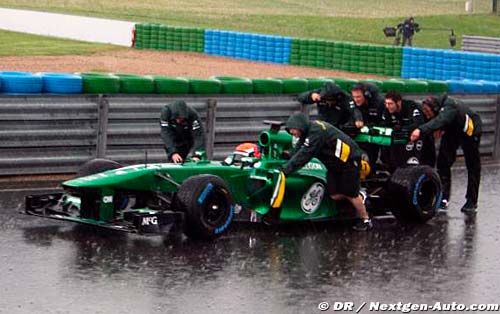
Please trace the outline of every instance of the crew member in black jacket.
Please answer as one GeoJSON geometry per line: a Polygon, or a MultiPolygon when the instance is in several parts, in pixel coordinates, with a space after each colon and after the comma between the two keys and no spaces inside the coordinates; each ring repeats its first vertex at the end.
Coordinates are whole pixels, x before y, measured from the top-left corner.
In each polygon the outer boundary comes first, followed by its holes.
{"type": "Polygon", "coordinates": [[[475,214],[477,210],[478,194],[479,190],[481,166],[480,159],[479,148],[482,131],[482,123],[478,114],[473,111],[463,103],[444,94],[438,98],[434,97],[428,97],[423,103],[422,108],[424,113],[430,121],[420,126],[411,133],[411,141],[416,141],[422,136],[437,130],[443,131],[437,162],[437,167],[443,186],[443,196],[442,207],[446,209],[450,197],[451,179],[451,167],[456,159],[456,151],[459,146],[462,148],[468,173],[468,179],[466,197],[466,202],[460,210],[466,214],[475,214]]]}
{"type": "Polygon", "coordinates": [[[351,116],[351,112],[349,105],[350,98],[339,86],[333,83],[327,82],[322,88],[315,90],[302,93],[298,97],[299,102],[303,104],[311,104],[316,103],[319,117],[320,120],[327,122],[336,127],[340,127],[349,121],[351,116]]]}
{"type": "MultiPolygon", "coordinates": [[[[371,84],[360,83],[353,86],[351,93],[352,99],[350,103],[351,115],[351,120],[350,124],[354,125],[358,130],[365,126],[375,126],[380,125],[382,114],[384,110],[384,99],[379,95],[377,87],[371,84]]],[[[379,152],[379,146],[369,143],[360,143],[359,145],[367,154],[370,163],[373,169],[377,163],[379,152]]],[[[352,136],[356,134],[348,134],[352,136]]]]}
{"type": "Polygon", "coordinates": [[[368,215],[364,202],[366,195],[360,192],[360,181],[361,151],[354,140],[337,128],[326,122],[318,120],[314,121],[310,121],[304,113],[295,113],[287,121],[286,129],[290,134],[298,139],[295,152],[289,161],[284,165],[283,172],[286,177],[295,171],[300,169],[305,165],[313,158],[317,158],[324,164],[327,169],[327,179],[328,191],[331,198],[337,201],[346,200],[350,202],[356,210],[360,220],[354,229],[360,231],[365,231],[372,228],[372,223],[368,215]]]}
{"type": "Polygon", "coordinates": [[[188,105],[183,101],[175,101],[164,106],[161,112],[160,124],[161,128],[161,135],[169,161],[176,163],[182,163],[191,152],[191,159],[200,159],[205,153],[205,139],[203,126],[198,114],[195,109],[188,105]]]}
{"type": "MultiPolygon", "coordinates": [[[[385,94],[385,109],[383,112],[381,126],[393,128],[393,132],[401,132],[409,138],[412,131],[420,125],[425,123],[425,117],[419,104],[411,100],[403,99],[400,93],[396,91],[390,91],[385,94]]],[[[382,159],[384,163],[388,165],[391,171],[406,164],[415,162],[415,163],[428,165],[434,168],[436,159],[435,146],[432,133],[416,141],[415,143],[411,142],[407,144],[396,144],[382,149],[382,159]]]]}

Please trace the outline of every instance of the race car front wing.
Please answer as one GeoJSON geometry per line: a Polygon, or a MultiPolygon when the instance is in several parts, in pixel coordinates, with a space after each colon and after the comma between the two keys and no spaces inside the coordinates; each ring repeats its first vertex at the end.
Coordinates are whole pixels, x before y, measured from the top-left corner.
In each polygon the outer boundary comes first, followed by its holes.
{"type": "Polygon", "coordinates": [[[126,232],[135,233],[146,235],[157,234],[167,234],[183,230],[184,218],[184,213],[176,211],[172,211],[154,210],[147,208],[124,210],[112,220],[108,221],[99,220],[98,215],[82,217],[81,204],[80,199],[64,193],[52,193],[54,194],[32,195],[26,197],[26,204],[24,213],[30,215],[47,218],[74,222],[109,229],[126,232]]]}

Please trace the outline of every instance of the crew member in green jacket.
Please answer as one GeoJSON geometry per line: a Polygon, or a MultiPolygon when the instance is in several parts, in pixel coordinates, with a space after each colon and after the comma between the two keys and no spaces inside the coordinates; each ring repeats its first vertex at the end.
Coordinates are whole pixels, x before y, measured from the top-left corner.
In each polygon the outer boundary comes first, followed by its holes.
{"type": "Polygon", "coordinates": [[[328,82],[321,88],[316,90],[304,92],[298,96],[298,101],[304,104],[311,104],[315,103],[317,105],[318,115],[320,120],[327,122],[336,127],[339,127],[350,121],[351,116],[351,112],[349,104],[350,99],[349,95],[342,90],[339,86],[333,83],[328,82]]]}
{"type": "Polygon", "coordinates": [[[293,136],[298,139],[296,145],[297,149],[291,158],[284,166],[283,172],[286,177],[293,172],[300,169],[305,165],[313,158],[317,158],[324,164],[327,169],[327,184],[330,197],[336,201],[347,200],[353,205],[361,219],[354,229],[361,231],[365,231],[372,228],[372,223],[368,215],[364,202],[366,195],[360,194],[360,179],[361,151],[357,144],[347,135],[329,123],[318,120],[311,122],[305,114],[301,113],[295,113],[288,119],[286,127],[287,131],[293,136]]]}
{"type": "Polygon", "coordinates": [[[479,115],[461,102],[444,94],[438,98],[434,97],[427,97],[424,101],[422,107],[424,113],[430,121],[420,126],[412,132],[411,137],[412,142],[418,140],[421,136],[437,130],[443,131],[437,162],[437,167],[443,186],[443,200],[441,205],[442,209],[447,207],[450,195],[451,183],[451,167],[456,159],[456,151],[459,146],[462,148],[468,173],[468,180],[466,196],[466,202],[460,210],[466,214],[475,214],[477,210],[478,194],[480,182],[480,177],[481,167],[479,149],[482,130],[482,123],[479,115]]]}
{"type": "Polygon", "coordinates": [[[195,160],[199,160],[205,153],[205,139],[203,126],[198,114],[195,109],[188,105],[183,101],[175,101],[162,107],[160,123],[161,129],[161,135],[169,161],[176,163],[183,163],[188,156],[195,160]]]}

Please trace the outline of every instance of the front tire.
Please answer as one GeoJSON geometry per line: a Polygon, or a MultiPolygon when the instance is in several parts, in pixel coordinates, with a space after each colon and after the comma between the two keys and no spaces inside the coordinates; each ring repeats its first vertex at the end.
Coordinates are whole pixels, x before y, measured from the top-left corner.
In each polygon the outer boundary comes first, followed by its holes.
{"type": "Polygon", "coordinates": [[[180,187],[176,195],[176,207],[181,211],[186,212],[186,221],[184,231],[188,237],[195,239],[213,239],[218,237],[224,233],[229,228],[234,216],[234,203],[229,189],[226,183],[220,177],[206,174],[191,177],[184,181],[180,187]]]}
{"type": "Polygon", "coordinates": [[[442,186],[437,172],[432,168],[428,166],[410,166],[402,168],[398,168],[391,177],[388,184],[388,188],[392,212],[399,222],[423,223],[434,217],[442,197],[442,186]]]}

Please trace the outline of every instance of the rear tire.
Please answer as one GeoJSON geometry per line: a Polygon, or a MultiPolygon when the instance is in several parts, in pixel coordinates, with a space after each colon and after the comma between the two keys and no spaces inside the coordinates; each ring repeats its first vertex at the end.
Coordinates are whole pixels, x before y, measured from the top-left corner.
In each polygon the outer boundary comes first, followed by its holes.
{"type": "Polygon", "coordinates": [[[204,174],[191,177],[184,181],[180,187],[176,195],[176,205],[177,209],[186,213],[186,221],[184,231],[187,236],[193,239],[213,239],[218,237],[228,229],[233,219],[234,213],[234,203],[229,189],[226,183],[219,177],[212,175],[204,174]]]}
{"type": "Polygon", "coordinates": [[[432,168],[428,166],[410,166],[402,168],[398,168],[391,177],[388,183],[388,197],[390,197],[391,209],[394,215],[400,222],[423,223],[434,217],[442,197],[442,186],[437,172],[432,168]]]}
{"type": "Polygon", "coordinates": [[[122,165],[115,161],[107,159],[95,158],[97,159],[92,159],[83,164],[80,168],[75,177],[82,177],[91,175],[109,170],[117,169],[123,167],[122,165]]]}

